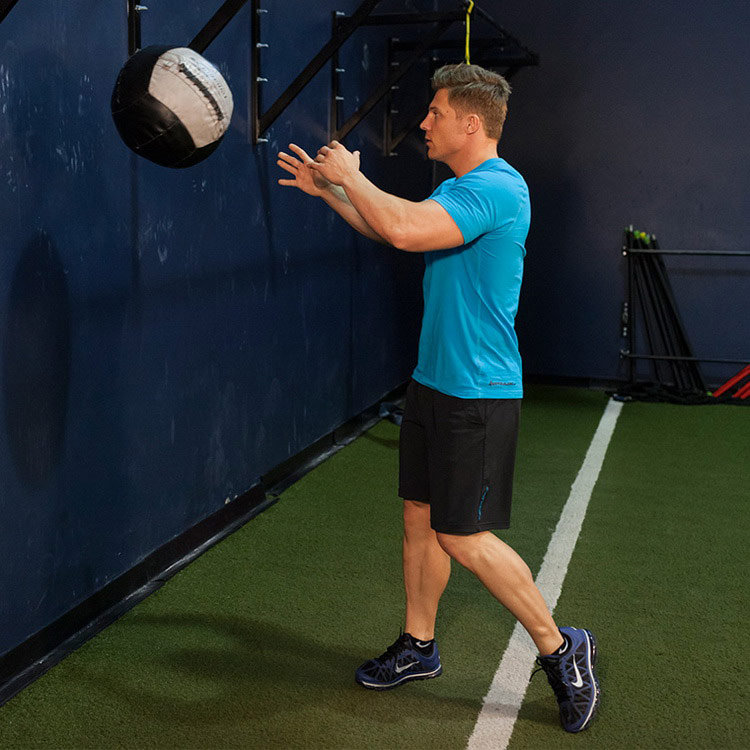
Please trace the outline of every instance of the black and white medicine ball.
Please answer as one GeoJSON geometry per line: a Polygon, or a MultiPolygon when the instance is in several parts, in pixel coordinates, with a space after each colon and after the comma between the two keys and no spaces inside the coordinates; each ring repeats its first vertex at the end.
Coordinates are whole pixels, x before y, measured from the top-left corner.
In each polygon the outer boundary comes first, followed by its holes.
{"type": "Polygon", "coordinates": [[[138,154],[162,166],[177,168],[189,167],[203,160],[217,148],[227,130],[233,110],[233,98],[227,83],[218,70],[197,52],[185,47],[149,46],[129,58],[119,75],[114,88],[111,105],[113,118],[118,131],[125,144],[138,154]]]}

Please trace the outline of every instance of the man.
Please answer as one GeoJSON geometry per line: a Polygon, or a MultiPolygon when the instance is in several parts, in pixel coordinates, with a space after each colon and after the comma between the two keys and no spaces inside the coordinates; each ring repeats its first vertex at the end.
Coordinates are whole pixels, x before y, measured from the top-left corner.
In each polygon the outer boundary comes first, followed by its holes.
{"type": "Polygon", "coordinates": [[[399,494],[404,501],[403,569],[406,594],[406,631],[380,656],[363,664],[356,672],[356,682],[370,689],[389,689],[410,680],[436,677],[443,672],[434,633],[438,602],[449,578],[451,557],[474,573],[490,592],[523,624],[540,652],[538,660],[557,696],[563,728],[574,733],[588,727],[599,702],[599,687],[594,671],[597,644],[589,630],[556,626],[525,562],[490,530],[508,528],[522,385],[520,357],[514,329],[530,215],[528,189],[521,175],[496,154],[511,90],[503,77],[474,65],[458,64],[441,67],[433,76],[434,97],[421,127],[425,134],[429,158],[446,163],[456,176],[442,183],[427,200],[413,203],[380,190],[359,171],[359,152],[350,152],[337,141],[321,148],[314,160],[295,144],[289,144],[296,157],[282,152],[277,163],[294,177],[278,182],[320,197],[361,234],[408,252],[425,252],[424,309],[417,366],[408,388],[400,438],[399,494]]]}

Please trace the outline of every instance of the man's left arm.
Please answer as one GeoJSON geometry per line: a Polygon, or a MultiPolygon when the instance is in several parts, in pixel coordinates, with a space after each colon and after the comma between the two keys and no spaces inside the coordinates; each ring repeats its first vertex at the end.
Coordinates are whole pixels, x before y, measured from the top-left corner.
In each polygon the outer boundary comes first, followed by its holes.
{"type": "Polygon", "coordinates": [[[330,181],[342,187],[352,204],[373,230],[395,247],[410,252],[423,252],[457,247],[464,244],[464,238],[456,223],[440,204],[429,199],[421,202],[408,201],[381,190],[363,175],[359,169],[359,152],[350,153],[341,143],[333,141],[330,146],[324,146],[319,150],[317,158],[306,166],[317,171],[330,181]]]}

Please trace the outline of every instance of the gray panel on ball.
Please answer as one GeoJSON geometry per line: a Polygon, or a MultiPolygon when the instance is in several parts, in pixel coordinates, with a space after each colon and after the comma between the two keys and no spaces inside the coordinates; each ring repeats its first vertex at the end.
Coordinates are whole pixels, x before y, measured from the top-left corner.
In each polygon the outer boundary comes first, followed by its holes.
{"type": "Polygon", "coordinates": [[[191,166],[203,160],[219,146],[231,118],[233,104],[231,92],[217,68],[192,50],[167,46],[151,46],[139,51],[128,60],[117,79],[111,102],[113,120],[124,143],[139,155],[162,166],[177,168],[191,166]]]}

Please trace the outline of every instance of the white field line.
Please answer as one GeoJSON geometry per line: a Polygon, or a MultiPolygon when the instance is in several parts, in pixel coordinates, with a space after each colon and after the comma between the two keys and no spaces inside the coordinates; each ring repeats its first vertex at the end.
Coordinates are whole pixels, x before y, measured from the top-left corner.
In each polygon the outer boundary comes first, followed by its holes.
{"type": "MultiPolygon", "coordinates": [[[[609,443],[622,408],[622,403],[610,399],[605,409],[569,495],[549,544],[536,580],[537,585],[551,611],[555,609],[571,557],[579,535],[591,495],[599,475],[609,443]]],[[[520,623],[516,623],[512,636],[486,696],[468,745],[468,750],[506,750],[518,713],[524,697],[537,653],[533,642],[520,623]]]]}

